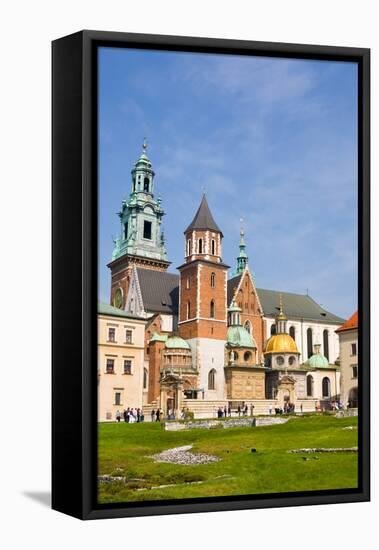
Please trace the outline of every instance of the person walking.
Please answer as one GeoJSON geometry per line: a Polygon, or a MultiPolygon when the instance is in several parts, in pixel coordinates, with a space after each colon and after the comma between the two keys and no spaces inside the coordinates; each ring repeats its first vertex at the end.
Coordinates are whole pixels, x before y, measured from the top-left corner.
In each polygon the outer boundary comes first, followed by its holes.
{"type": "Polygon", "coordinates": [[[117,410],[116,413],[115,418],[116,416],[116,421],[119,422],[120,422],[121,418],[121,414],[119,410],[117,410]]]}
{"type": "Polygon", "coordinates": [[[231,410],[231,406],[229,402],[228,407],[228,416],[231,417],[232,412],[231,410]]]}
{"type": "Polygon", "coordinates": [[[241,415],[241,407],[242,406],[238,405],[237,411],[238,413],[239,418],[241,415]]]}
{"type": "Polygon", "coordinates": [[[154,409],[152,409],[151,414],[151,421],[153,422],[155,418],[155,414],[156,414],[154,409]]]}
{"type": "Polygon", "coordinates": [[[273,410],[272,404],[270,404],[269,407],[269,415],[273,414],[272,413],[272,409],[273,410]]]}
{"type": "Polygon", "coordinates": [[[226,419],[227,415],[227,408],[225,404],[224,409],[224,416],[226,419]]]}

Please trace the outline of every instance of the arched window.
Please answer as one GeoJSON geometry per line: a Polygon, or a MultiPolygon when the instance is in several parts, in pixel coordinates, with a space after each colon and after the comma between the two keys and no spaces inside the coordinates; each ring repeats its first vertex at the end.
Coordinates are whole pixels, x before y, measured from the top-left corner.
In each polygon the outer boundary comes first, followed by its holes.
{"type": "Polygon", "coordinates": [[[201,254],[202,254],[203,250],[203,240],[200,238],[198,241],[198,253],[201,254]]]}
{"type": "Polygon", "coordinates": [[[215,305],[213,300],[211,300],[210,305],[210,318],[214,318],[215,316],[215,305]]]}
{"type": "Polygon", "coordinates": [[[314,381],[312,375],[307,375],[306,382],[307,392],[307,396],[309,397],[313,397],[314,387],[314,381]]]}
{"type": "Polygon", "coordinates": [[[191,306],[190,301],[187,301],[187,319],[190,319],[191,310],[191,306]]]}
{"type": "Polygon", "coordinates": [[[211,390],[215,390],[216,384],[216,373],[215,369],[211,369],[208,375],[208,389],[211,390]]]}
{"type": "Polygon", "coordinates": [[[322,381],[322,396],[323,398],[327,398],[330,397],[330,381],[328,377],[324,377],[322,381]]]}
{"type": "Polygon", "coordinates": [[[144,192],[149,192],[149,180],[146,176],[144,179],[144,192]]]}
{"type": "Polygon", "coordinates": [[[270,331],[271,335],[275,335],[276,333],[276,326],[274,322],[271,326],[271,327],[270,331]]]}
{"type": "Polygon", "coordinates": [[[329,332],[326,328],[323,332],[323,341],[324,355],[329,361],[329,332]]]}
{"type": "Polygon", "coordinates": [[[307,357],[310,358],[313,354],[313,335],[312,330],[313,329],[309,328],[307,330],[307,357]]]}
{"type": "Polygon", "coordinates": [[[245,331],[246,329],[248,333],[251,334],[251,324],[249,320],[247,320],[244,325],[245,331]]]}
{"type": "Polygon", "coordinates": [[[211,287],[214,288],[215,286],[215,273],[212,273],[211,276],[211,287]]]}
{"type": "Polygon", "coordinates": [[[147,389],[148,377],[148,371],[145,367],[144,369],[143,378],[143,389],[147,389]]]}
{"type": "Polygon", "coordinates": [[[289,330],[289,333],[291,337],[295,340],[295,327],[293,326],[291,326],[289,330]]]}
{"type": "Polygon", "coordinates": [[[211,254],[214,255],[215,255],[215,241],[216,240],[212,239],[211,244],[211,254]]]}
{"type": "Polygon", "coordinates": [[[190,289],[190,277],[188,274],[186,281],[186,289],[190,289]]]}
{"type": "Polygon", "coordinates": [[[187,242],[187,255],[188,257],[191,253],[191,239],[188,239],[187,242]]]}
{"type": "Polygon", "coordinates": [[[244,361],[247,362],[251,360],[252,356],[251,352],[247,351],[244,354],[244,361]]]}

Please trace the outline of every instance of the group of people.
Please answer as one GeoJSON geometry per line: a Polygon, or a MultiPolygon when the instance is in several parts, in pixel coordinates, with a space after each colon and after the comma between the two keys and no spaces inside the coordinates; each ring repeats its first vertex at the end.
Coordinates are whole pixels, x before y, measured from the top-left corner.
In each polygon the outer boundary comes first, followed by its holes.
{"type": "Polygon", "coordinates": [[[122,412],[122,414],[118,409],[115,416],[117,422],[120,422],[123,417],[124,422],[130,423],[139,422],[143,422],[144,420],[144,416],[142,410],[143,409],[137,408],[131,408],[129,407],[122,412]]]}
{"type": "Polygon", "coordinates": [[[152,422],[157,421],[155,422],[160,422],[163,417],[163,410],[159,408],[155,409],[152,409],[151,414],[151,420],[152,422]]]}
{"type": "MultiPolygon", "coordinates": [[[[283,407],[275,407],[275,414],[277,415],[294,413],[295,411],[295,404],[294,404],[290,402],[285,402],[283,407]]],[[[269,411],[270,416],[272,413],[272,406],[270,406],[269,411]]],[[[300,407],[302,413],[302,403],[300,407]]]]}
{"type": "MultiPolygon", "coordinates": [[[[220,405],[217,411],[217,416],[218,418],[222,418],[231,417],[232,415],[232,409],[230,404],[229,403],[227,407],[226,404],[223,409],[220,405]]],[[[239,405],[238,406],[236,410],[236,414],[240,417],[243,416],[247,416],[249,412],[249,409],[248,404],[244,404],[243,406],[239,405]]],[[[250,415],[253,416],[254,414],[254,405],[250,405],[250,415]]]]}

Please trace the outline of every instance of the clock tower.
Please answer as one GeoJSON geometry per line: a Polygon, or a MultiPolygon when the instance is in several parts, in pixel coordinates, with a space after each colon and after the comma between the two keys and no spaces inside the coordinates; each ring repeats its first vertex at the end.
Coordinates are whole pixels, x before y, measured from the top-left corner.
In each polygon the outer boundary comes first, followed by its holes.
{"type": "Polygon", "coordinates": [[[128,197],[122,201],[121,209],[118,214],[120,221],[120,229],[118,237],[114,241],[114,247],[112,255],[112,260],[108,265],[111,271],[111,290],[110,303],[116,307],[124,310],[128,291],[131,273],[133,266],[162,271],[166,271],[170,263],[167,258],[164,235],[161,226],[164,213],[160,197],[155,200],[154,189],[154,173],[151,162],[146,154],[147,146],[145,139],[142,152],[131,172],[131,190],[128,197]]]}

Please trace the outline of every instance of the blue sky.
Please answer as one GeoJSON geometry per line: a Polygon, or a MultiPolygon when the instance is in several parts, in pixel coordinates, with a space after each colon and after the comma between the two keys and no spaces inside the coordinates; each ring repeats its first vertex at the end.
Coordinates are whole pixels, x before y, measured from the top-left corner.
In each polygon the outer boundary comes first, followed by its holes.
{"type": "Polygon", "coordinates": [[[102,300],[109,301],[110,275],[106,265],[111,259],[112,239],[119,231],[118,213],[122,200],[130,193],[131,167],[140,154],[144,135],[148,142],[148,155],[156,172],[155,191],[160,193],[165,211],[164,226],[172,272],[183,260],[183,231],[194,215],[204,188],[214,217],[224,234],[222,259],[234,268],[238,250],[240,218],[244,219],[249,265],[254,272],[257,287],[309,294],[327,309],[344,317],[350,316],[357,306],[357,65],[350,63],[266,58],[102,48],[99,55],[99,293],[102,300]]]}

